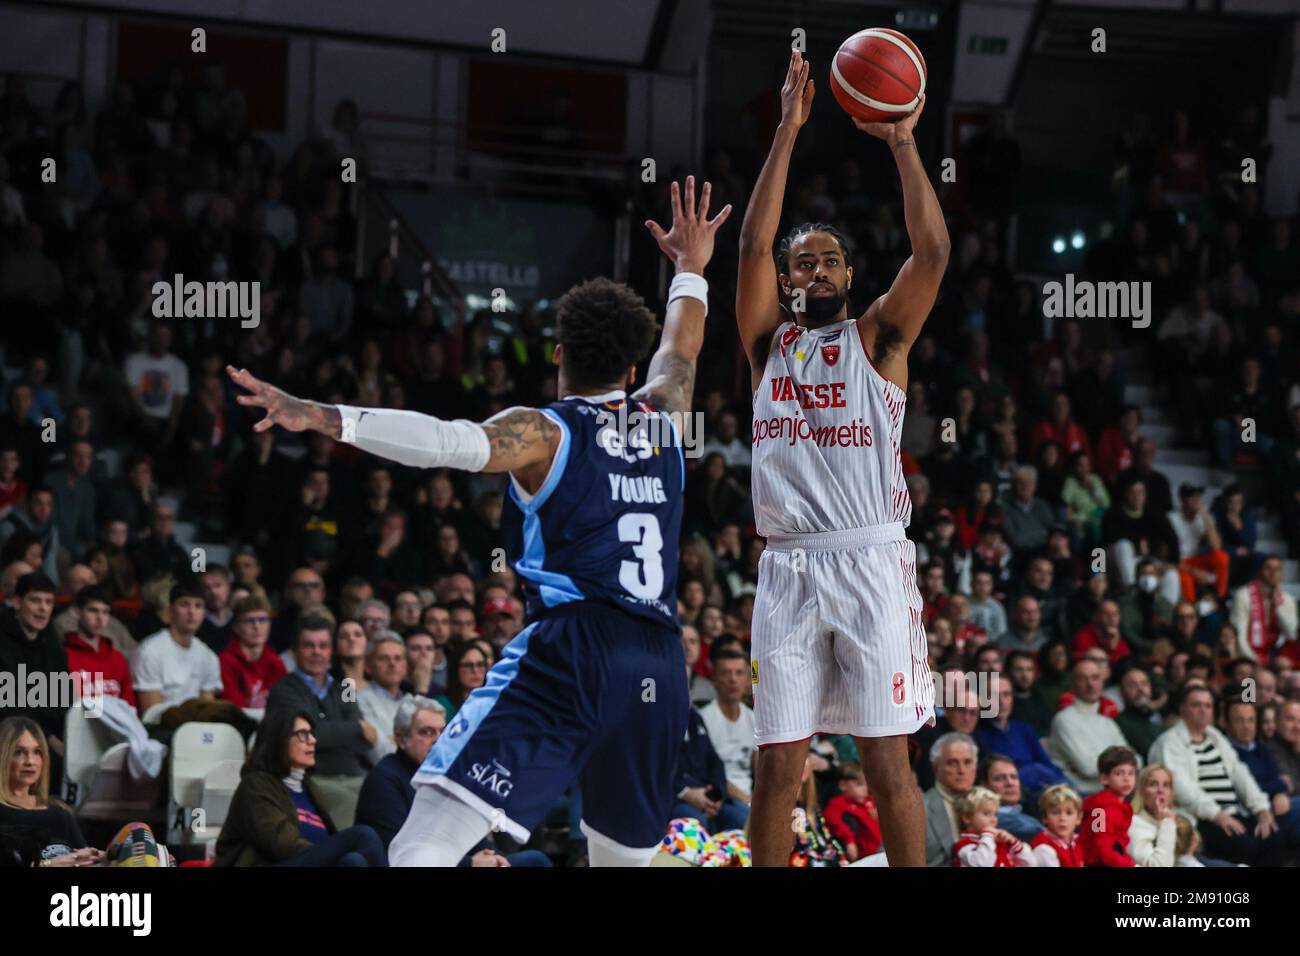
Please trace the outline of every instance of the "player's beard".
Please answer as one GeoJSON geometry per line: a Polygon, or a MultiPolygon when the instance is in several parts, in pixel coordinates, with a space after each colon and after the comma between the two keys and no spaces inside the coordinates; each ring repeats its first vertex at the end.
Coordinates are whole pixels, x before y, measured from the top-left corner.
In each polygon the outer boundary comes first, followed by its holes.
{"type": "Polygon", "coordinates": [[[847,290],[837,290],[835,295],[829,296],[815,296],[807,293],[804,300],[805,308],[805,322],[811,326],[817,326],[825,324],[835,319],[847,301],[847,290]]]}

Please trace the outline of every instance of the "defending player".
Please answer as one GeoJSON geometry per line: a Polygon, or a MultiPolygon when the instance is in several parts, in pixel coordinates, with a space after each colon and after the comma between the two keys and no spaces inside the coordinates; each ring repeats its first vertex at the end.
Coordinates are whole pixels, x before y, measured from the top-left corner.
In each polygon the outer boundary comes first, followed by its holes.
{"type": "Polygon", "coordinates": [[[810,737],[816,733],[852,734],[878,810],[883,842],[891,866],[924,865],[924,814],[908,761],[907,736],[933,717],[934,692],[915,578],[915,547],[904,535],[911,508],[898,452],[907,382],[907,355],[933,305],[947,263],[949,241],[941,210],[916,149],[912,132],[924,104],[894,124],[854,122],[889,145],[899,168],[912,253],[889,290],[854,320],[846,306],[853,275],[844,238],[829,225],[807,223],[793,227],[772,259],[790,159],[798,131],[808,117],[815,89],[806,60],[795,51],[782,90],[782,120],[748,206],[741,237],[737,316],[742,343],[750,362],[754,395],[752,486],[757,529],[766,539],[752,624],[756,737],[760,748],[750,821],[754,865],[785,866],[791,848],[791,818],[810,737]]]}
{"type": "Polygon", "coordinates": [[[311,429],[354,440],[361,449],[409,465],[511,474],[502,525],[513,561],[529,592],[529,621],[447,727],[413,780],[419,790],[409,817],[389,848],[392,865],[454,866],[494,826],[523,842],[575,778],[581,780],[584,830],[592,865],[648,865],[664,832],[672,805],[671,782],[689,705],[676,612],[676,581],[684,473],[680,435],[670,417],[688,413],[705,322],[707,286],[702,274],[730,205],[708,220],[710,185],[705,182],[697,211],[694,177],[687,177],[684,200],[676,182],[672,183],[672,230],[645,223],[676,267],[660,347],[650,363],[647,383],[629,398],[624,391],[653,342],[655,319],[632,290],[601,278],[576,286],[558,302],[556,361],[560,400],[542,409],[513,407],[480,424],[464,420],[448,422],[413,412],[323,405],[294,398],[242,371],[229,370],[235,381],[251,391],[238,401],[268,410],[257,431],[279,424],[293,431],[311,429]]]}

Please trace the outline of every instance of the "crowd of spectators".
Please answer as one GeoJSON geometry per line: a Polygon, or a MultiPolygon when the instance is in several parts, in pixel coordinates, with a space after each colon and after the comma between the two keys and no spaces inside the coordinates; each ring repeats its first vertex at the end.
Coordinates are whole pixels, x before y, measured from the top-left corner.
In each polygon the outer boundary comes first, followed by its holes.
{"type": "MultiPolygon", "coordinates": [[[[125,702],[117,727],[145,771],[161,772],[153,749],[186,720],[226,721],[247,737],[266,719],[217,853],[218,863],[378,864],[410,801],[409,774],[524,623],[520,586],[500,547],[503,477],[397,467],[320,434],[255,433],[222,369],[232,363],[306,398],[473,418],[556,398],[546,314],[526,303],[510,325],[405,291],[387,254],[356,263],[356,221],[337,173],[340,157],[361,154],[355,105],[341,103],[331,126],[281,157],[243,123],[242,96],[211,66],[195,83],[173,68],[144,83],[119,82],[94,114],[74,83],[41,109],[11,75],[0,98],[0,311],[6,318],[0,433],[0,666],[110,675],[104,693],[125,702]],[[153,283],[186,280],[260,282],[260,321],[155,318],[153,283]],[[42,181],[42,158],[56,159],[58,178],[42,181]]],[[[934,864],[1082,859],[1071,834],[1086,801],[1108,792],[1131,813],[1133,841],[1160,844],[1144,860],[1197,859],[1187,836],[1173,854],[1169,808],[1198,825],[1204,857],[1250,863],[1295,858],[1300,758],[1300,637],[1280,558],[1256,551],[1262,513],[1300,541],[1300,367],[1294,330],[1300,302],[1294,222],[1263,216],[1257,186],[1225,186],[1180,113],[1169,142],[1122,141],[1129,200],[1120,237],[1093,250],[1089,275],[1152,281],[1160,318],[1146,333],[1117,323],[1043,320],[1035,287],[1014,277],[1007,244],[1008,189],[971,194],[944,187],[955,252],[935,310],[911,356],[903,446],[931,662],[943,685],[966,688],[970,673],[1004,675],[996,717],[965,700],[944,699],[938,724],[914,737],[914,766],[925,793],[934,864]],[[1205,506],[1206,487],[1187,481],[1172,489],[1125,393],[1131,355],[1144,355],[1185,434],[1244,477],[1205,506]],[[1227,781],[1211,779],[1207,754],[1220,760],[1227,781]]],[[[748,486],[748,393],[727,311],[735,237],[723,231],[713,282],[709,355],[697,399],[707,436],[689,465],[678,599],[694,709],[674,785],[677,815],[697,815],[711,830],[743,828],[750,800],[754,751],[747,646],[763,541],[755,535],[748,486]]],[[[896,181],[866,184],[858,161],[842,158],[795,180],[785,219],[826,221],[851,238],[856,307],[885,290],[908,253],[896,181]]],[[[870,797],[849,740],[814,739],[804,806],[818,859],[869,860],[881,850],[870,797]]],[[[64,743],[59,711],[36,713],[0,747],[0,804],[32,810],[56,804],[64,743]]],[[[756,163],[718,150],[708,162],[716,206],[744,203],[756,163]]],[[[570,835],[551,858],[581,860],[580,796],[567,793],[545,828],[570,835]]],[[[499,835],[474,851],[466,866],[548,863],[499,835]]],[[[91,860],[65,822],[42,850],[47,859],[91,860]]],[[[667,178],[636,196],[639,211],[665,222],[667,178]]]]}

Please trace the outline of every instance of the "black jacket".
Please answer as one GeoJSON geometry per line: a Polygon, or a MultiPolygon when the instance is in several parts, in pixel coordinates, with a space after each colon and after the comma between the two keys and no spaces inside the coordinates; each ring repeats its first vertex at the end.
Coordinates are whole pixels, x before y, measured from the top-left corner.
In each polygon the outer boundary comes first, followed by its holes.
{"type": "Polygon", "coordinates": [[[680,747],[673,793],[675,798],[686,788],[708,787],[712,785],[724,794],[727,792],[725,767],[713,746],[702,718],[695,707],[690,707],[686,737],[680,747]]]}
{"type": "MultiPolygon", "coordinates": [[[[25,675],[40,673],[44,677],[47,693],[53,696],[62,687],[70,688],[70,684],[60,684],[56,675],[69,673],[68,660],[62,643],[49,625],[33,640],[29,640],[22,628],[14,607],[0,607],[0,672],[12,675],[5,682],[12,681],[13,698],[8,693],[0,694],[0,719],[15,716],[25,716],[39,724],[47,736],[64,737],[64,718],[66,707],[46,706],[17,706],[18,702],[29,703],[26,698],[32,687],[31,683],[20,684],[20,664],[25,675]]],[[[52,696],[47,696],[43,704],[65,703],[52,696]]]]}

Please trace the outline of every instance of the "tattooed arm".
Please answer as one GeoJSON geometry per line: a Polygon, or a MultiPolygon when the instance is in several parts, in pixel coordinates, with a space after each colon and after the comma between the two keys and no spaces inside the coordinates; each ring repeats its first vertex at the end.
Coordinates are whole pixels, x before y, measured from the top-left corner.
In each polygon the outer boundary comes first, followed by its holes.
{"type": "Polygon", "coordinates": [[[414,467],[448,467],[497,473],[510,470],[528,490],[544,477],[560,441],[560,430],[554,421],[536,409],[520,407],[508,409],[481,424],[466,420],[446,421],[412,411],[331,405],[296,398],[243,370],[227,369],[232,379],[249,392],[238,396],[239,404],[265,409],[267,415],[252,427],[259,432],[278,425],[290,431],[318,431],[379,456],[414,467]]]}

